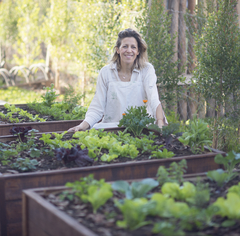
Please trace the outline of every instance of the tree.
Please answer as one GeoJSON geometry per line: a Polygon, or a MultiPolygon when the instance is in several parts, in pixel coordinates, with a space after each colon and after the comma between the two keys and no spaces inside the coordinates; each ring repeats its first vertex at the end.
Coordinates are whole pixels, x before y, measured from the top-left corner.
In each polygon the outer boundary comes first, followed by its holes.
{"type": "Polygon", "coordinates": [[[213,98],[216,102],[217,119],[216,124],[218,126],[222,104],[230,111],[227,115],[229,117],[233,117],[233,121],[239,120],[240,113],[238,103],[239,105],[240,73],[240,30],[238,26],[238,20],[235,7],[237,2],[234,0],[218,0],[217,3],[218,9],[209,14],[209,15],[201,34],[196,34],[196,43],[194,47],[197,59],[197,63],[194,75],[196,79],[194,83],[197,90],[203,95],[206,100],[213,98]],[[228,99],[232,97],[234,99],[228,99]]]}
{"type": "MultiPolygon", "coordinates": [[[[59,82],[59,78],[60,62],[62,61],[66,61],[70,60],[69,48],[69,44],[71,29],[70,24],[71,26],[71,11],[73,11],[73,6],[70,5],[70,1],[66,0],[51,0],[50,8],[48,8],[47,13],[43,20],[44,21],[41,29],[42,40],[48,45],[47,52],[48,57],[52,57],[55,64],[55,88],[58,89],[60,88],[59,82]]],[[[49,60],[49,58],[46,59],[49,60]]]]}
{"type": "Polygon", "coordinates": [[[3,1],[5,2],[0,2],[0,13],[1,11],[0,18],[0,64],[3,60],[6,62],[11,63],[10,59],[10,55],[6,55],[7,49],[8,48],[12,46],[12,45],[16,40],[18,32],[17,23],[18,18],[18,14],[15,10],[17,4],[13,1],[3,1]]]}
{"type": "Polygon", "coordinates": [[[161,91],[160,96],[160,100],[168,102],[166,103],[171,104],[177,96],[178,88],[178,82],[183,79],[179,76],[182,72],[178,70],[178,59],[176,62],[175,54],[176,56],[175,47],[175,40],[177,35],[175,33],[172,38],[169,30],[171,26],[171,16],[166,11],[162,0],[152,0],[151,6],[150,10],[147,6],[144,11],[142,17],[137,20],[137,26],[140,32],[143,36],[148,45],[148,52],[149,60],[153,65],[155,69],[157,77],[157,82],[161,91]]]}
{"type": "Polygon", "coordinates": [[[30,66],[34,62],[35,62],[40,53],[40,43],[39,38],[40,40],[39,27],[39,7],[37,1],[29,0],[20,0],[16,2],[17,6],[15,12],[19,13],[19,17],[17,23],[18,32],[17,41],[14,47],[17,50],[17,54],[14,55],[15,62],[19,65],[23,65],[30,66]]]}

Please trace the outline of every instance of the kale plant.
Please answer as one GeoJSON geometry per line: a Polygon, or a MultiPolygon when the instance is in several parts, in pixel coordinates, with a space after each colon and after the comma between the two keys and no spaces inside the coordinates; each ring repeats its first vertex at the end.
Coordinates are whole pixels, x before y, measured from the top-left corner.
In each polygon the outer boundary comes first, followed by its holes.
{"type": "Polygon", "coordinates": [[[140,136],[144,128],[147,128],[147,125],[152,124],[154,123],[155,119],[148,114],[147,111],[146,106],[142,106],[138,107],[131,107],[127,109],[126,113],[123,113],[123,117],[120,121],[118,126],[121,127],[123,126],[126,127],[125,133],[127,130],[132,132],[134,135],[135,136],[140,136]]]}

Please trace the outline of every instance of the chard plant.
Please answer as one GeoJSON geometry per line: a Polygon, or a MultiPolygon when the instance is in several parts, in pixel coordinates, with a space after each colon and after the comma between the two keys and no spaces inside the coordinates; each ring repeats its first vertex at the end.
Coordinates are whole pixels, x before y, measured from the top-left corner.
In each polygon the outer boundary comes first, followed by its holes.
{"type": "Polygon", "coordinates": [[[185,145],[189,145],[192,152],[196,154],[202,151],[203,153],[204,149],[205,144],[206,145],[210,145],[212,142],[210,138],[209,133],[208,124],[201,119],[197,119],[195,116],[193,120],[190,120],[189,124],[187,128],[187,131],[183,133],[181,137],[180,137],[177,139],[185,145]]]}
{"type": "Polygon", "coordinates": [[[123,113],[123,117],[119,122],[119,127],[126,127],[125,132],[128,131],[132,132],[134,135],[135,136],[139,136],[141,135],[144,128],[147,128],[148,125],[154,123],[155,119],[148,114],[147,111],[145,104],[144,106],[135,107],[131,107],[127,109],[126,113],[123,113]]]}

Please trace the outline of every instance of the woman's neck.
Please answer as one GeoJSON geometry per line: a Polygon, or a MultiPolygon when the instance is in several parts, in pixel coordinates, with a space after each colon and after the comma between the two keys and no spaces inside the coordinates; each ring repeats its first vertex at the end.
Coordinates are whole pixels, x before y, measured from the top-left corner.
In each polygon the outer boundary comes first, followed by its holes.
{"type": "Polygon", "coordinates": [[[132,73],[133,65],[127,65],[129,64],[125,65],[123,64],[122,63],[121,68],[119,71],[125,74],[131,74],[132,73]]]}

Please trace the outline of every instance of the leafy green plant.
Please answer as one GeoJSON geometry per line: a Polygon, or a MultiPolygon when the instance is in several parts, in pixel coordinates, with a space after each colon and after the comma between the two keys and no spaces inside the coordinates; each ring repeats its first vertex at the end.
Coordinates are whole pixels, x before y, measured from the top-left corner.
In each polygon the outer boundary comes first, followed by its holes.
{"type": "Polygon", "coordinates": [[[231,176],[226,172],[222,169],[216,169],[218,170],[208,171],[207,173],[207,177],[211,180],[216,182],[219,187],[224,186],[222,185],[230,181],[234,176],[231,176]]]}
{"type": "Polygon", "coordinates": [[[119,125],[117,126],[122,127],[122,126],[126,127],[125,132],[128,130],[129,131],[134,132],[132,133],[136,136],[140,136],[144,128],[147,128],[147,125],[152,124],[154,123],[155,119],[151,117],[150,116],[147,112],[146,106],[141,106],[139,107],[131,107],[127,109],[126,114],[124,112],[123,118],[119,121],[119,125]]]}
{"type": "Polygon", "coordinates": [[[225,200],[223,197],[219,197],[216,202],[213,203],[213,205],[218,207],[218,212],[215,214],[220,215],[223,217],[227,216],[230,219],[236,219],[234,220],[240,219],[240,197],[237,193],[231,192],[230,191],[227,195],[227,197],[225,200]]]}
{"type": "Polygon", "coordinates": [[[212,143],[211,139],[210,141],[209,133],[208,124],[201,119],[197,119],[196,116],[192,121],[191,119],[187,128],[187,131],[183,133],[181,137],[180,137],[177,139],[185,145],[189,145],[193,153],[197,153],[201,151],[204,151],[204,145],[207,145],[212,143]]]}
{"type": "Polygon", "coordinates": [[[181,184],[183,181],[183,175],[186,171],[187,167],[187,163],[185,159],[182,159],[181,161],[177,163],[175,162],[171,163],[169,168],[165,168],[164,166],[160,166],[158,169],[157,175],[157,179],[160,185],[162,185],[167,182],[175,182],[181,184]]]}
{"type": "Polygon", "coordinates": [[[196,192],[194,196],[192,198],[188,199],[188,203],[191,205],[201,209],[205,207],[206,207],[209,202],[210,198],[210,194],[209,185],[210,184],[202,182],[200,179],[198,179],[195,185],[196,187],[196,192]]]}
{"type": "Polygon", "coordinates": [[[147,193],[151,190],[159,185],[159,184],[156,180],[149,178],[147,178],[137,182],[132,182],[130,186],[129,183],[125,181],[119,180],[120,181],[115,181],[112,185],[112,189],[120,192],[124,193],[127,199],[131,199],[138,198],[146,197],[147,193]]]}
{"type": "Polygon", "coordinates": [[[36,169],[36,165],[38,165],[38,161],[36,159],[22,158],[20,158],[20,157],[16,159],[15,163],[12,164],[11,167],[22,171],[24,172],[30,170],[36,169]]]}
{"type": "Polygon", "coordinates": [[[233,192],[239,195],[240,195],[240,183],[239,181],[238,185],[235,185],[229,188],[228,191],[229,192],[233,192]]]}
{"type": "MultiPolygon", "coordinates": [[[[38,121],[38,120],[42,122],[46,121],[45,119],[41,118],[39,118],[39,115],[36,115],[34,116],[26,111],[23,110],[23,109],[16,107],[14,106],[16,105],[10,105],[7,103],[3,106],[9,111],[10,111],[7,115],[7,117],[11,122],[14,121],[14,118],[11,117],[13,113],[17,113],[22,116],[25,117],[29,118],[32,121],[38,121]]],[[[19,118],[18,121],[19,123],[19,118]]]]}
{"type": "Polygon", "coordinates": [[[174,152],[168,151],[165,147],[162,152],[161,150],[156,151],[152,151],[152,155],[153,157],[162,158],[170,158],[174,156],[176,154],[172,153],[174,152]]]}
{"type": "Polygon", "coordinates": [[[145,219],[147,215],[149,210],[153,209],[155,207],[155,203],[153,202],[148,202],[147,199],[143,198],[138,198],[134,199],[125,199],[123,203],[118,202],[120,201],[115,201],[115,205],[119,208],[123,215],[124,220],[122,221],[117,221],[117,225],[122,228],[127,228],[131,230],[134,230],[151,223],[151,221],[145,221],[145,219]]]}
{"type": "Polygon", "coordinates": [[[187,200],[195,196],[196,192],[196,188],[195,187],[192,183],[188,182],[184,182],[183,185],[184,186],[179,187],[181,186],[177,183],[164,183],[161,189],[162,193],[170,196],[175,199],[180,200],[182,200],[189,201],[187,200]]]}
{"type": "Polygon", "coordinates": [[[73,191],[75,191],[75,195],[79,197],[82,201],[86,203],[87,202],[91,203],[91,204],[93,208],[93,213],[96,213],[99,207],[106,203],[107,200],[113,196],[112,191],[111,185],[107,183],[106,184],[104,179],[102,179],[98,181],[93,179],[93,175],[89,175],[88,177],[82,178],[81,177],[80,181],[76,181],[72,183],[67,183],[66,186],[72,188],[73,191]]]}
{"type": "Polygon", "coordinates": [[[232,173],[237,164],[240,163],[240,154],[238,154],[233,151],[232,151],[228,153],[227,154],[224,158],[221,154],[217,154],[214,159],[214,161],[218,164],[223,164],[224,166],[224,167],[228,173],[232,173]]]}
{"type": "Polygon", "coordinates": [[[224,185],[223,184],[228,182],[237,176],[238,174],[233,172],[234,169],[239,162],[240,164],[240,154],[238,154],[233,151],[227,153],[226,157],[224,157],[220,154],[217,154],[214,159],[214,161],[218,164],[223,164],[226,171],[220,169],[213,171],[209,171],[207,174],[208,178],[215,181],[220,186],[224,185]]]}
{"type": "Polygon", "coordinates": [[[49,107],[51,107],[51,106],[59,95],[57,95],[55,90],[54,89],[54,84],[51,84],[51,87],[46,87],[42,88],[47,91],[46,92],[45,95],[43,95],[41,96],[43,100],[43,104],[49,107]]]}

